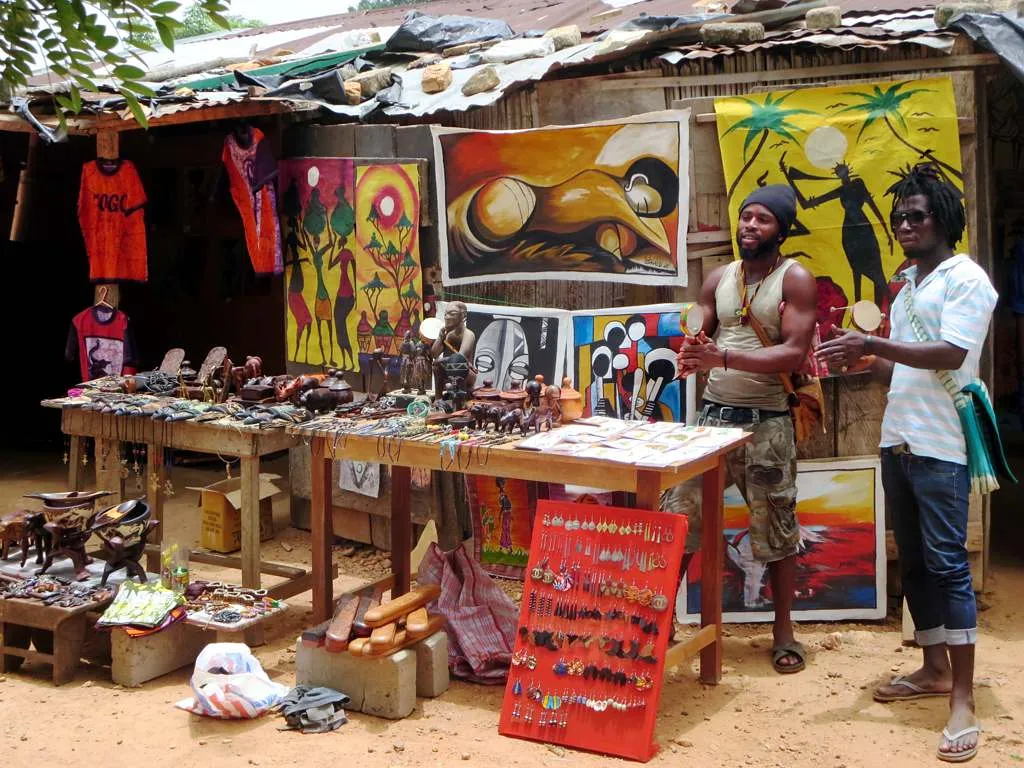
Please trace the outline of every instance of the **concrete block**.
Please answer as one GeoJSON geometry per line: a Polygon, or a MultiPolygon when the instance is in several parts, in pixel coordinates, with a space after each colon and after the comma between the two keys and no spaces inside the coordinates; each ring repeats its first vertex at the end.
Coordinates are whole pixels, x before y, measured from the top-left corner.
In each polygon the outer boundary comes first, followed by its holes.
{"type": "Polygon", "coordinates": [[[451,84],[453,77],[451,66],[445,62],[439,62],[426,67],[422,76],[422,89],[424,93],[430,94],[442,92],[451,84]]]}
{"type": "Polygon", "coordinates": [[[378,91],[390,85],[391,81],[391,68],[375,68],[358,74],[344,82],[357,82],[361,87],[362,95],[367,98],[375,96],[378,91]]]}
{"type": "Polygon", "coordinates": [[[463,85],[461,90],[464,96],[469,96],[488,91],[498,86],[500,82],[500,78],[494,66],[486,66],[473,74],[463,85]]]}
{"type": "Polygon", "coordinates": [[[135,687],[185,666],[192,665],[205,645],[213,640],[213,635],[183,622],[179,622],[156,634],[139,638],[131,638],[122,629],[113,629],[111,633],[111,676],[114,683],[127,687],[135,687]]]}
{"type": "Polygon", "coordinates": [[[350,105],[357,105],[361,103],[362,99],[362,88],[359,82],[352,80],[350,80],[343,83],[343,87],[347,102],[350,105]]]}
{"type": "Polygon", "coordinates": [[[323,648],[311,648],[296,642],[296,684],[327,686],[343,692],[351,698],[349,709],[389,719],[401,719],[410,715],[415,708],[417,660],[415,655],[409,648],[381,658],[360,658],[347,653],[329,653],[323,648]]]}
{"type": "Polygon", "coordinates": [[[992,2],[962,2],[960,3],[942,3],[936,6],[934,14],[934,22],[937,28],[945,28],[955,16],[961,13],[986,13],[994,11],[992,2]]]}
{"type": "Polygon", "coordinates": [[[568,47],[578,45],[582,42],[582,38],[580,28],[575,24],[551,29],[546,32],[544,36],[552,39],[556,50],[561,50],[568,47]]]}
{"type": "Polygon", "coordinates": [[[299,639],[296,644],[295,664],[296,668],[296,685],[326,686],[344,693],[350,697],[348,708],[354,711],[361,711],[363,705],[365,689],[365,676],[362,672],[363,660],[346,653],[329,653],[322,647],[311,648],[303,645],[299,639]]]}
{"type": "Polygon", "coordinates": [[[417,669],[416,656],[410,649],[404,649],[393,654],[377,659],[358,659],[368,668],[363,672],[366,676],[362,712],[389,719],[402,719],[411,714],[415,708],[416,700],[416,675],[417,669]]]}
{"type": "Polygon", "coordinates": [[[765,32],[763,24],[757,23],[710,23],[703,25],[700,29],[700,35],[703,43],[725,45],[736,45],[757,42],[763,40],[765,32]]]}
{"type": "Polygon", "coordinates": [[[831,29],[840,27],[842,24],[842,14],[840,6],[827,6],[808,10],[805,16],[805,27],[808,29],[831,29]]]}
{"type": "Polygon", "coordinates": [[[416,654],[416,691],[418,696],[428,698],[435,698],[442,694],[449,688],[450,680],[448,662],[448,640],[447,633],[443,630],[435,633],[412,647],[416,654]]]}

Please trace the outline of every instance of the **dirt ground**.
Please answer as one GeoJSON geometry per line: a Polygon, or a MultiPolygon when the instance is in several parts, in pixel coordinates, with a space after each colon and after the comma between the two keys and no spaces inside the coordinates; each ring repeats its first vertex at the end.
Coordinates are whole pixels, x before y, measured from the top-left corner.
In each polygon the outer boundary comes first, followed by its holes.
{"type": "MultiPolygon", "coordinates": [[[[497,726],[502,690],[457,682],[438,700],[420,700],[412,717],[393,723],[357,713],[336,733],[306,736],[278,730],[280,719],[270,716],[254,721],[221,722],[188,714],[171,705],[189,694],[187,668],[131,690],[111,684],[109,670],[100,665],[85,666],[73,682],[56,689],[49,682],[49,667],[27,663],[21,671],[0,677],[0,761],[9,766],[51,765],[170,766],[326,766],[351,757],[361,766],[597,766],[621,764],[618,760],[498,736],[497,726]]],[[[662,749],[651,766],[776,766],[818,768],[938,765],[933,755],[945,720],[946,701],[934,699],[888,706],[872,702],[871,688],[894,674],[914,670],[918,653],[902,647],[898,620],[881,624],[802,624],[798,635],[812,652],[805,673],[780,677],[768,665],[769,628],[753,625],[727,628],[724,681],[716,687],[699,684],[695,666],[676,670],[666,678],[655,736],[662,749]]],[[[996,558],[979,622],[977,705],[984,730],[977,766],[1024,765],[1024,653],[1024,569],[1017,546],[1017,561],[996,558]]],[[[55,456],[1,456],[0,461],[0,510],[15,509],[24,491],[64,488],[65,468],[55,456]]],[[[309,594],[290,599],[291,611],[267,625],[267,644],[255,651],[270,677],[288,686],[294,683],[294,644],[298,632],[310,622],[309,594]]],[[[191,543],[198,538],[197,495],[184,489],[222,478],[220,470],[175,468],[170,472],[176,494],[169,500],[166,539],[191,543]]],[[[286,497],[274,506],[279,533],[262,548],[266,559],[309,565],[309,533],[289,528],[286,497]]],[[[335,589],[347,589],[381,573],[387,558],[364,548],[338,547],[335,558],[340,572],[335,589]]],[[[232,574],[196,569],[197,575],[224,577],[232,574]]],[[[270,468],[286,474],[285,461],[270,468]]]]}

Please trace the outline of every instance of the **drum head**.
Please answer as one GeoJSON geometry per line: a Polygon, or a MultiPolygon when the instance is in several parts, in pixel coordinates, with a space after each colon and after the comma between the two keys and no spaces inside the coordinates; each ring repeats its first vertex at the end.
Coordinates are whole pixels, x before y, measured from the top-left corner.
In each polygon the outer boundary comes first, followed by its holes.
{"type": "Polygon", "coordinates": [[[700,332],[703,326],[703,311],[698,303],[687,303],[682,306],[680,313],[680,328],[685,335],[694,336],[700,332]]]}
{"type": "Polygon", "coordinates": [[[855,303],[851,308],[851,315],[853,323],[861,331],[869,333],[875,331],[881,326],[882,318],[881,310],[872,302],[868,300],[862,300],[855,303]]]}
{"type": "Polygon", "coordinates": [[[435,317],[429,317],[423,319],[420,324],[419,334],[424,341],[432,342],[437,340],[443,327],[443,320],[435,317]]]}

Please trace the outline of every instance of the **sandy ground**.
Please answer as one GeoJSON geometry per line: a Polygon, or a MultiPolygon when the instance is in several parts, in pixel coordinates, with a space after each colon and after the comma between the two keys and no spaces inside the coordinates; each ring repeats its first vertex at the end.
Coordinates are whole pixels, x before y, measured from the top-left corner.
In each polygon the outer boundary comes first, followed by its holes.
{"type": "MultiPolygon", "coordinates": [[[[219,722],[178,711],[171,704],[188,695],[189,668],[131,690],[114,686],[103,665],[85,665],[73,683],[54,689],[46,666],[27,664],[18,672],[0,677],[0,759],[6,765],[211,766],[327,766],[349,757],[363,766],[597,766],[621,764],[618,760],[498,736],[497,723],[502,690],[456,682],[439,700],[420,700],[414,714],[404,721],[391,722],[355,713],[337,733],[310,736],[278,731],[278,717],[242,722],[219,722]]],[[[886,706],[872,702],[871,688],[894,674],[914,670],[918,653],[902,647],[898,623],[801,625],[799,636],[812,651],[806,672],[780,677],[769,667],[767,626],[729,627],[725,648],[725,675],[718,687],[699,684],[695,666],[677,670],[666,678],[655,735],[662,749],[650,765],[828,767],[938,765],[933,754],[945,719],[946,701],[936,699],[886,706]]],[[[984,596],[978,659],[977,710],[985,728],[977,766],[1024,765],[1024,627],[1024,564],[996,561],[990,592],[984,596]]],[[[64,488],[65,469],[56,457],[0,457],[0,510],[15,509],[23,491],[64,488]]],[[[255,651],[271,678],[290,686],[294,681],[294,641],[309,616],[309,594],[290,600],[292,611],[267,625],[267,644],[255,651]]],[[[198,539],[196,495],[184,489],[222,478],[219,470],[174,468],[171,475],[176,491],[168,506],[168,537],[187,543],[198,539]]],[[[348,588],[382,572],[387,558],[364,548],[338,547],[335,558],[341,572],[335,589],[348,588]]],[[[286,527],[262,547],[266,559],[309,565],[309,534],[286,527]]],[[[278,526],[287,526],[287,501],[274,505],[278,526]]],[[[197,570],[198,575],[227,576],[231,574],[197,570]]],[[[270,469],[287,472],[283,462],[270,469]]]]}

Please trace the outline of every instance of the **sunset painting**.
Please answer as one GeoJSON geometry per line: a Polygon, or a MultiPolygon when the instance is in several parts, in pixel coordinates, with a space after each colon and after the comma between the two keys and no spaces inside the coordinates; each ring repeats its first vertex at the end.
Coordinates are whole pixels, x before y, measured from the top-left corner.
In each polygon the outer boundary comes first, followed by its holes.
{"type": "MultiPolygon", "coordinates": [[[[877,458],[833,460],[799,462],[797,512],[801,534],[801,552],[797,561],[796,595],[793,610],[794,620],[877,619],[886,616],[885,591],[884,503],[877,458]]],[[[725,581],[722,595],[725,622],[760,622],[772,619],[772,599],[766,565],[752,559],[748,529],[748,511],[735,485],[725,491],[725,581]]],[[[677,614],[682,622],[699,622],[701,556],[699,552],[692,560],[677,601],[677,614]]]]}

